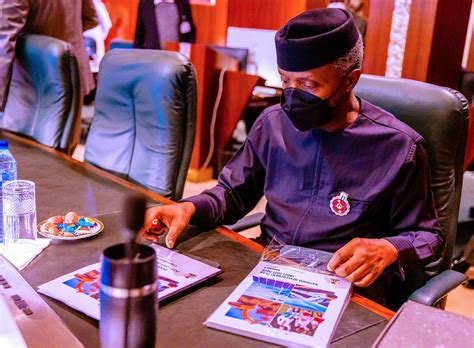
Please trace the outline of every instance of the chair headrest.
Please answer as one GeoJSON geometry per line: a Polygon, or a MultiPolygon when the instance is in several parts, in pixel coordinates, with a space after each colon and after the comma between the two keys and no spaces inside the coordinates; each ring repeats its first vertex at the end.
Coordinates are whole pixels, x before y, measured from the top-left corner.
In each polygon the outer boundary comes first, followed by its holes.
{"type": "Polygon", "coordinates": [[[16,56],[7,104],[3,119],[3,128],[26,135],[47,146],[64,149],[68,146],[69,134],[74,123],[73,119],[78,116],[80,104],[80,87],[78,67],[73,47],[68,43],[48,36],[38,35],[26,35],[19,38],[16,47],[16,56]]]}
{"type": "Polygon", "coordinates": [[[98,88],[96,95],[96,107],[93,123],[87,140],[85,157],[87,161],[139,183],[169,198],[176,198],[176,179],[182,165],[183,148],[187,138],[194,135],[195,120],[190,121],[195,115],[195,103],[196,95],[194,70],[188,59],[179,53],[155,50],[129,49],[116,49],[106,54],[100,65],[98,88]]]}

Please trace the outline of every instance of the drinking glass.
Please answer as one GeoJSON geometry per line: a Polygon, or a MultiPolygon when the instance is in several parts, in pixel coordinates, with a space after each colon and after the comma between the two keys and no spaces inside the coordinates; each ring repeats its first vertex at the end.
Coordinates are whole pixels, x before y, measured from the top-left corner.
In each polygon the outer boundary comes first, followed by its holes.
{"type": "Polygon", "coordinates": [[[37,236],[37,232],[35,192],[35,185],[32,181],[20,180],[15,180],[3,183],[3,219],[4,245],[6,249],[11,245],[23,240],[36,240],[37,236]]]}

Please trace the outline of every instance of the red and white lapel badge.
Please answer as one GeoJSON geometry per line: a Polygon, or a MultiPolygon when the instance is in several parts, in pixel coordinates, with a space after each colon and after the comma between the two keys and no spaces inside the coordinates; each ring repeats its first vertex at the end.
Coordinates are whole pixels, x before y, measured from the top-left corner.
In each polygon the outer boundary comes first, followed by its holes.
{"type": "Polygon", "coordinates": [[[347,215],[350,211],[349,195],[345,192],[341,191],[339,195],[332,198],[329,205],[331,210],[335,215],[339,216],[343,216],[347,215]]]}

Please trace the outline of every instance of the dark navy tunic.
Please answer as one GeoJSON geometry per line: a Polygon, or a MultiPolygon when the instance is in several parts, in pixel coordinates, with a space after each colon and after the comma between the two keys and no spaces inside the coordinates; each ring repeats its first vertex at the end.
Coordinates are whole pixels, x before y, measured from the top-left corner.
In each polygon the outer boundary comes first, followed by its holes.
{"type": "Polygon", "coordinates": [[[355,122],[338,132],[313,131],[303,132],[296,130],[279,105],[267,108],[257,120],[243,146],[221,172],[217,186],[198,195],[184,200],[195,204],[196,212],[190,223],[207,228],[233,223],[249,212],[264,194],[268,202],[265,217],[262,222],[262,231],[267,240],[275,236],[287,243],[330,251],[335,251],[355,237],[388,239],[399,251],[398,276],[403,281],[405,269],[420,268],[435,255],[439,241],[439,228],[433,196],[430,187],[429,163],[423,138],[415,131],[384,110],[375,106],[364,100],[360,100],[360,112],[355,122]],[[330,208],[330,200],[342,192],[348,193],[350,210],[346,216],[338,216],[330,208]]]}

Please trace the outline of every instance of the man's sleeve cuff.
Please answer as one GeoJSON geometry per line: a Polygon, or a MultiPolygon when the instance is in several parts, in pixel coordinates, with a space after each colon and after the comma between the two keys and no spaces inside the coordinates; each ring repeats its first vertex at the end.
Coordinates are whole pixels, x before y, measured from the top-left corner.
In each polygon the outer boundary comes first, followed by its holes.
{"type": "Polygon", "coordinates": [[[383,238],[388,241],[397,249],[398,253],[398,259],[396,264],[393,264],[398,266],[398,272],[402,281],[406,280],[405,279],[405,272],[410,269],[411,265],[412,267],[416,261],[415,250],[413,245],[411,241],[408,237],[402,236],[394,236],[390,237],[383,238]]]}
{"type": "Polygon", "coordinates": [[[190,221],[190,224],[201,227],[204,227],[210,224],[210,213],[212,210],[212,206],[208,198],[204,195],[200,194],[195,196],[190,197],[180,200],[180,202],[188,202],[192,203],[195,207],[195,212],[193,216],[190,221]]]}

